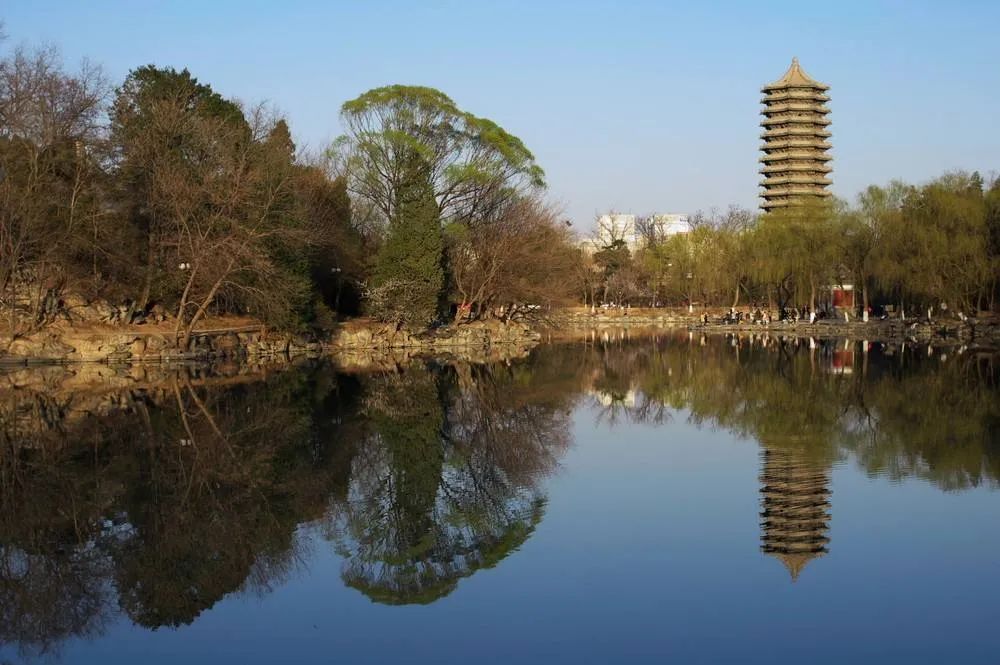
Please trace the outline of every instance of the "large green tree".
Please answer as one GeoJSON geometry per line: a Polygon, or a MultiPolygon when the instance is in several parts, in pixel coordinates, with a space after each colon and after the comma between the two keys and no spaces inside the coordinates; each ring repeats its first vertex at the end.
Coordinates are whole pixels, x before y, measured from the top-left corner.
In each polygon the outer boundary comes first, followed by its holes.
{"type": "Polygon", "coordinates": [[[990,269],[988,254],[989,241],[985,205],[981,180],[975,174],[953,173],[941,177],[919,188],[912,188],[904,198],[898,214],[890,217],[881,257],[881,279],[890,286],[903,302],[924,307],[945,303],[968,310],[974,309],[983,301],[988,289],[990,269]]]}
{"type": "Polygon", "coordinates": [[[415,153],[426,163],[428,179],[443,218],[482,218],[496,206],[515,196],[544,186],[544,173],[522,141],[491,121],[462,110],[445,94],[433,88],[417,86],[392,85],[371,90],[342,105],[341,116],[347,133],[340,143],[348,149],[347,162],[353,192],[374,204],[387,220],[393,218],[399,188],[407,186],[407,163],[415,153]]]}
{"type": "Polygon", "coordinates": [[[430,203],[434,203],[438,224],[448,223],[468,227],[496,223],[514,203],[544,186],[544,173],[522,141],[491,121],[462,110],[446,94],[429,87],[394,85],[373,89],[342,105],[341,116],[346,132],[337,144],[342,150],[351,191],[382,218],[386,247],[381,251],[371,291],[373,312],[389,318],[405,318],[409,323],[423,325],[434,318],[428,305],[445,274],[438,269],[440,235],[430,232],[430,203]],[[406,315],[391,304],[409,301],[412,288],[420,292],[413,297],[413,315],[406,315]],[[414,182],[414,163],[420,163],[418,182],[414,182]],[[386,293],[388,283],[397,294],[386,293]],[[420,219],[407,219],[416,213],[420,219]]]}
{"type": "Polygon", "coordinates": [[[870,186],[858,196],[858,205],[856,209],[845,211],[839,216],[839,232],[843,263],[853,275],[854,280],[862,295],[862,306],[867,310],[875,280],[880,271],[879,261],[885,254],[886,243],[891,239],[886,235],[893,224],[893,219],[899,215],[902,202],[910,187],[899,181],[893,181],[886,187],[870,186]]]}
{"type": "Polygon", "coordinates": [[[305,249],[315,238],[316,227],[310,229],[296,198],[295,147],[286,124],[259,106],[245,111],[184,71],[146,66],[132,72],[117,93],[112,113],[111,137],[119,156],[117,171],[122,213],[141,238],[141,286],[134,296],[139,309],[156,300],[176,311],[176,331],[184,346],[196,325],[211,309],[252,314],[283,327],[293,326],[309,303],[310,281],[305,249]]]}
{"type": "Polygon", "coordinates": [[[377,257],[370,303],[373,314],[381,319],[422,326],[432,323],[440,312],[445,283],[443,266],[444,248],[439,210],[434,195],[428,167],[415,152],[402,168],[403,172],[398,185],[387,237],[377,257]]]}
{"type": "Polygon", "coordinates": [[[819,289],[834,283],[839,279],[839,261],[835,220],[836,212],[834,204],[825,201],[804,199],[795,204],[772,211],[762,217],[751,239],[754,259],[752,264],[755,278],[776,294],[779,308],[794,302],[807,303],[814,310],[819,289]]]}

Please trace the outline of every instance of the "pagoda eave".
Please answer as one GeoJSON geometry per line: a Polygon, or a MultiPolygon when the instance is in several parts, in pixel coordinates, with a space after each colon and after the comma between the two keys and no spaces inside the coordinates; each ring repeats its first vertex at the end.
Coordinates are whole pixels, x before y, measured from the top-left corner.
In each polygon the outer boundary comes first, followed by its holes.
{"type": "Polygon", "coordinates": [[[773,150],[789,149],[796,148],[811,150],[826,150],[833,147],[830,143],[817,138],[813,139],[802,137],[789,139],[771,140],[763,144],[761,149],[766,152],[773,150]]]}
{"type": "Polygon", "coordinates": [[[786,164],[777,164],[763,167],[757,172],[763,175],[779,173],[801,172],[816,173],[828,173],[832,172],[832,168],[824,164],[810,164],[806,165],[786,164]]]}
{"type": "Polygon", "coordinates": [[[823,117],[816,115],[809,116],[805,115],[790,116],[782,115],[780,116],[768,116],[758,124],[762,127],[768,127],[776,125],[803,124],[823,127],[831,125],[831,121],[823,117]]]}
{"type": "Polygon", "coordinates": [[[799,148],[789,150],[769,152],[761,156],[758,161],[762,163],[770,163],[788,161],[812,161],[821,164],[832,160],[833,158],[822,149],[811,149],[799,148]]]}
{"type": "Polygon", "coordinates": [[[805,101],[817,103],[824,103],[830,100],[830,96],[824,93],[800,91],[785,91],[769,93],[762,98],[762,103],[767,104],[774,102],[785,101],[805,101]]]}
{"type": "Polygon", "coordinates": [[[816,137],[820,139],[830,138],[833,135],[830,131],[818,128],[804,127],[788,127],[785,128],[769,130],[761,133],[758,137],[763,140],[772,139],[778,139],[786,137],[816,137]]]}

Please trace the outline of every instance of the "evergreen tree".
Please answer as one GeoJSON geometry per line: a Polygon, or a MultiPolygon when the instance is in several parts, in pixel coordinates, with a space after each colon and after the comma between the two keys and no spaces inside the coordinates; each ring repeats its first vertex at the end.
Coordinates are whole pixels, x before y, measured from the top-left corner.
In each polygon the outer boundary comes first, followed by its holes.
{"type": "Polygon", "coordinates": [[[430,324],[438,315],[445,284],[443,265],[443,243],[439,210],[426,164],[418,154],[407,157],[386,240],[377,257],[373,281],[374,285],[370,298],[372,313],[381,319],[423,326],[430,324]]]}

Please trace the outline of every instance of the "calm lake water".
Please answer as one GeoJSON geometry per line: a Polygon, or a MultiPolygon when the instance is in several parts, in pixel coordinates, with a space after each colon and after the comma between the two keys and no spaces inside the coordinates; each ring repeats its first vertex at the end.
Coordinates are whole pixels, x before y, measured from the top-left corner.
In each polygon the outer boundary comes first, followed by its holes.
{"type": "Polygon", "coordinates": [[[19,663],[738,663],[1000,663],[1000,493],[1000,361],[980,354],[828,341],[683,336],[630,340],[617,337],[538,348],[527,358],[491,365],[424,363],[387,373],[341,374],[322,364],[236,380],[185,371],[155,389],[93,393],[0,392],[0,662],[19,663]]]}

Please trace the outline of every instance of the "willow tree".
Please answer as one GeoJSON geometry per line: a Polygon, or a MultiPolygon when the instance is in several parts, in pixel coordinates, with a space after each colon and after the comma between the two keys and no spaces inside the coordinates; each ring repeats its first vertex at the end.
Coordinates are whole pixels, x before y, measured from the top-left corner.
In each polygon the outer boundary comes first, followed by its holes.
{"type": "Polygon", "coordinates": [[[776,291],[779,307],[784,307],[794,299],[808,301],[810,308],[815,310],[817,293],[821,287],[829,285],[837,279],[839,266],[839,246],[834,221],[836,213],[834,205],[823,201],[802,200],[793,205],[777,209],[763,216],[754,233],[752,245],[754,257],[752,268],[757,281],[776,291]]]}
{"type": "Polygon", "coordinates": [[[879,271],[879,262],[886,252],[886,246],[890,239],[887,234],[900,214],[900,207],[910,187],[899,181],[891,181],[887,187],[870,186],[858,195],[858,208],[841,215],[839,221],[843,259],[849,270],[853,273],[855,282],[861,291],[863,309],[867,311],[871,298],[871,291],[879,271]]]}
{"type": "Polygon", "coordinates": [[[352,192],[375,205],[387,220],[392,218],[399,191],[406,178],[406,162],[416,153],[427,165],[429,179],[443,218],[483,218],[493,206],[509,198],[544,186],[544,173],[522,141],[493,122],[462,110],[444,93],[429,87],[393,85],[370,90],[343,105],[340,113],[346,133],[341,142],[349,148],[346,160],[352,192]]]}
{"type": "MultiPolygon", "coordinates": [[[[402,218],[412,213],[401,208],[413,205],[407,190],[413,188],[414,164],[421,163],[420,177],[437,206],[438,235],[441,223],[472,225],[488,223],[513,201],[545,186],[544,173],[522,141],[493,122],[462,110],[444,93],[428,87],[394,85],[373,89],[342,105],[341,116],[347,134],[338,142],[346,151],[345,163],[351,192],[380,213],[388,232],[387,243],[400,244],[393,237],[403,225],[416,223],[402,218]]],[[[436,269],[422,256],[416,263],[427,264],[427,273],[414,277],[427,283],[436,281],[436,269]]],[[[435,248],[440,241],[426,236],[422,227],[419,249],[435,248]]],[[[375,270],[380,274],[392,270],[384,266],[375,270]]],[[[396,250],[391,252],[392,260],[399,260],[396,250]]],[[[410,318],[426,319],[422,315],[410,318]]]]}
{"type": "Polygon", "coordinates": [[[893,240],[884,244],[880,262],[880,278],[906,301],[925,306],[943,303],[974,311],[988,294],[990,272],[987,212],[981,182],[975,174],[955,173],[946,175],[918,188],[911,189],[903,200],[898,214],[890,219],[887,236],[893,240]]]}

